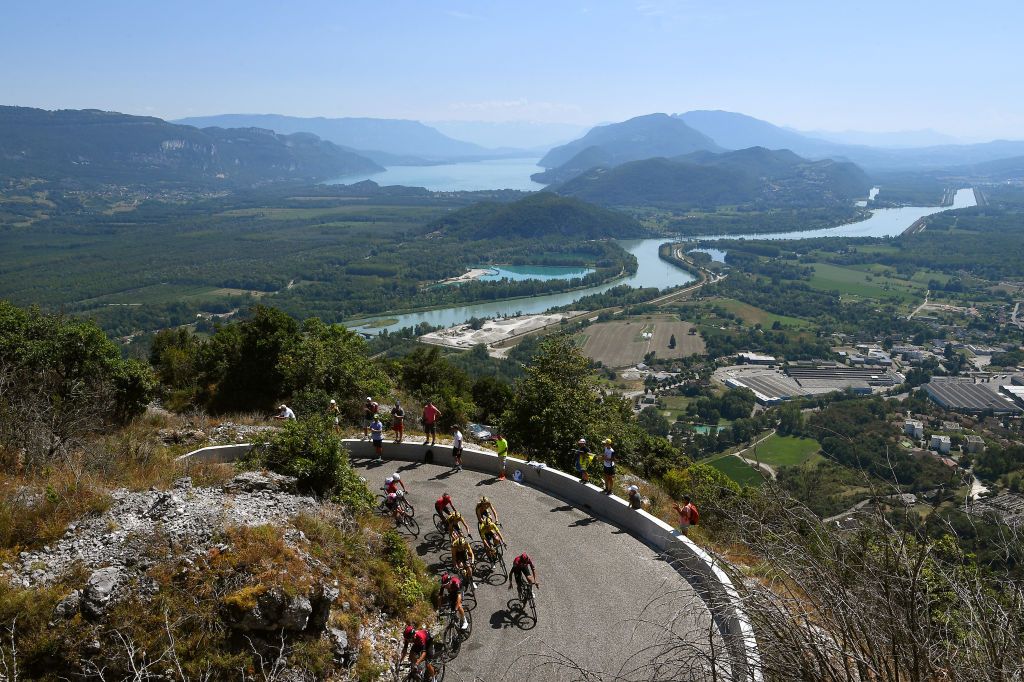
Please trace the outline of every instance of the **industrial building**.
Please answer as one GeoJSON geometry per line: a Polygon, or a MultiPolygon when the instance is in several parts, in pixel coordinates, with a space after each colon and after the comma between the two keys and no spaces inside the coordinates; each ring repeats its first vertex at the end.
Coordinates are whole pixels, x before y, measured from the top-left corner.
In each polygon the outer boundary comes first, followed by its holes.
{"type": "Polygon", "coordinates": [[[1020,414],[1022,410],[1012,397],[997,392],[991,384],[977,384],[973,380],[953,379],[934,379],[923,386],[931,399],[944,408],[965,413],[978,414],[990,411],[994,414],[1020,414]]]}

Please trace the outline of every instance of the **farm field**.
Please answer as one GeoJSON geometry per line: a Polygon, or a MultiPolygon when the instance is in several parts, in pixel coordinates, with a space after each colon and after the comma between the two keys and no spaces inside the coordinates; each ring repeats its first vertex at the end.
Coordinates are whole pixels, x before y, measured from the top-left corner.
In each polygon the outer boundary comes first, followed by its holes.
{"type": "Polygon", "coordinates": [[[878,299],[889,298],[909,302],[923,299],[926,287],[908,280],[878,277],[858,269],[823,263],[813,263],[814,272],[809,286],[825,291],[838,290],[842,295],[878,299]]]}
{"type": "Polygon", "coordinates": [[[730,454],[722,457],[707,461],[709,465],[714,467],[742,486],[760,487],[765,484],[765,480],[761,473],[734,455],[730,454]]]}
{"type": "Polygon", "coordinates": [[[741,318],[745,323],[752,325],[760,323],[765,328],[769,328],[777,321],[781,326],[796,329],[813,329],[814,325],[807,321],[794,317],[775,314],[732,298],[713,299],[712,304],[719,306],[741,318]]]}
{"type": "Polygon", "coordinates": [[[583,334],[585,338],[581,345],[584,355],[609,367],[627,367],[642,362],[646,353],[654,351],[659,358],[679,358],[698,353],[703,353],[705,349],[703,339],[698,335],[689,335],[691,324],[670,315],[652,315],[595,324],[588,327],[583,334]],[[669,349],[669,340],[674,334],[677,348],[669,349]],[[649,340],[643,337],[644,331],[653,334],[649,340]]]}
{"type": "Polygon", "coordinates": [[[661,413],[673,423],[679,415],[685,414],[687,408],[689,404],[693,399],[685,396],[663,396],[659,398],[664,406],[661,413]]]}
{"type": "MultiPolygon", "coordinates": [[[[814,439],[774,434],[756,447],[756,459],[773,467],[796,466],[809,461],[815,461],[823,458],[819,455],[820,444],[814,439]]],[[[744,455],[750,459],[755,459],[755,454],[751,451],[744,455]]]]}

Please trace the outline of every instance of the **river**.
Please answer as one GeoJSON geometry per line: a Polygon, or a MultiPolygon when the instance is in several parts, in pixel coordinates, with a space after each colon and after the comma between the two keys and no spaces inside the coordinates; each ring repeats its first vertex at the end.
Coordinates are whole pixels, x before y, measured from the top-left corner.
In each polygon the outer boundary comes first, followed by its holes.
{"type": "Polygon", "coordinates": [[[659,246],[669,240],[660,237],[659,239],[619,240],[619,244],[638,259],[638,268],[636,274],[608,283],[580,290],[495,302],[459,306],[399,315],[383,315],[350,323],[354,329],[358,323],[365,324],[375,320],[398,320],[392,324],[362,331],[378,333],[383,330],[394,331],[425,322],[433,326],[450,326],[462,323],[472,317],[489,318],[518,314],[534,314],[543,312],[551,307],[571,304],[583,296],[603,292],[615,286],[624,284],[638,288],[651,287],[663,288],[681,285],[695,280],[693,275],[659,258],[659,246]]]}
{"type": "MultiPolygon", "coordinates": [[[[541,313],[551,307],[571,304],[584,296],[602,292],[621,284],[637,287],[657,287],[662,289],[685,284],[695,279],[691,274],[664,261],[658,255],[658,246],[674,238],[667,237],[655,239],[620,240],[620,244],[638,259],[638,269],[635,275],[601,285],[580,290],[505,301],[475,304],[397,315],[381,315],[350,322],[352,326],[383,320],[398,320],[390,325],[360,330],[368,332],[393,331],[425,322],[433,326],[450,326],[462,323],[473,317],[490,318],[520,313],[529,314],[541,313]]],[[[535,159],[499,159],[499,160],[428,166],[394,166],[381,173],[341,178],[330,182],[347,184],[367,179],[383,184],[398,184],[423,187],[436,191],[470,191],[502,188],[528,190],[539,190],[544,186],[530,181],[529,175],[540,170],[535,159]]],[[[695,240],[741,239],[799,239],[832,236],[855,237],[878,237],[899,235],[919,218],[946,210],[976,206],[973,189],[959,189],[951,206],[908,207],[875,209],[868,219],[831,228],[791,232],[735,235],[714,235],[689,238],[695,240]]],[[[505,274],[515,279],[523,279],[524,270],[505,274]]],[[[724,251],[712,249],[714,258],[724,257],[724,251]]],[[[877,194],[879,188],[872,188],[869,199],[877,194]]]]}

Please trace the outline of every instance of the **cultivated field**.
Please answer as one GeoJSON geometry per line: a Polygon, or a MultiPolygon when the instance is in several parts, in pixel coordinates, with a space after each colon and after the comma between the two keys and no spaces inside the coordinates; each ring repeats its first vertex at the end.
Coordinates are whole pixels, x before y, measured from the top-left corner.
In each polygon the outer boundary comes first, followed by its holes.
{"type": "Polygon", "coordinates": [[[659,358],[678,358],[705,351],[703,339],[698,335],[689,335],[691,324],[669,315],[652,315],[632,318],[625,320],[593,324],[581,334],[581,346],[585,355],[610,367],[626,367],[642,362],[646,353],[654,351],[659,358]],[[669,349],[669,341],[674,334],[677,347],[669,349]],[[651,332],[652,338],[644,339],[643,332],[651,332]]]}

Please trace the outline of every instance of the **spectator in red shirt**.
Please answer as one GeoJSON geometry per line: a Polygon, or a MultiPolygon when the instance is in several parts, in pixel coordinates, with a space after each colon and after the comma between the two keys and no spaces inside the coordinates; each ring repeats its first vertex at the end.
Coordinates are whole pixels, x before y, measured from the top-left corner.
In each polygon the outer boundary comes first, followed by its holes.
{"type": "Polygon", "coordinates": [[[684,505],[680,506],[676,503],[671,504],[677,513],[679,520],[680,531],[682,535],[687,535],[688,527],[699,524],[699,513],[696,507],[691,501],[690,496],[683,496],[684,505]]]}
{"type": "Polygon", "coordinates": [[[437,422],[441,415],[440,410],[429,400],[423,411],[423,422],[425,434],[426,435],[424,444],[436,445],[436,428],[437,422]]]}

